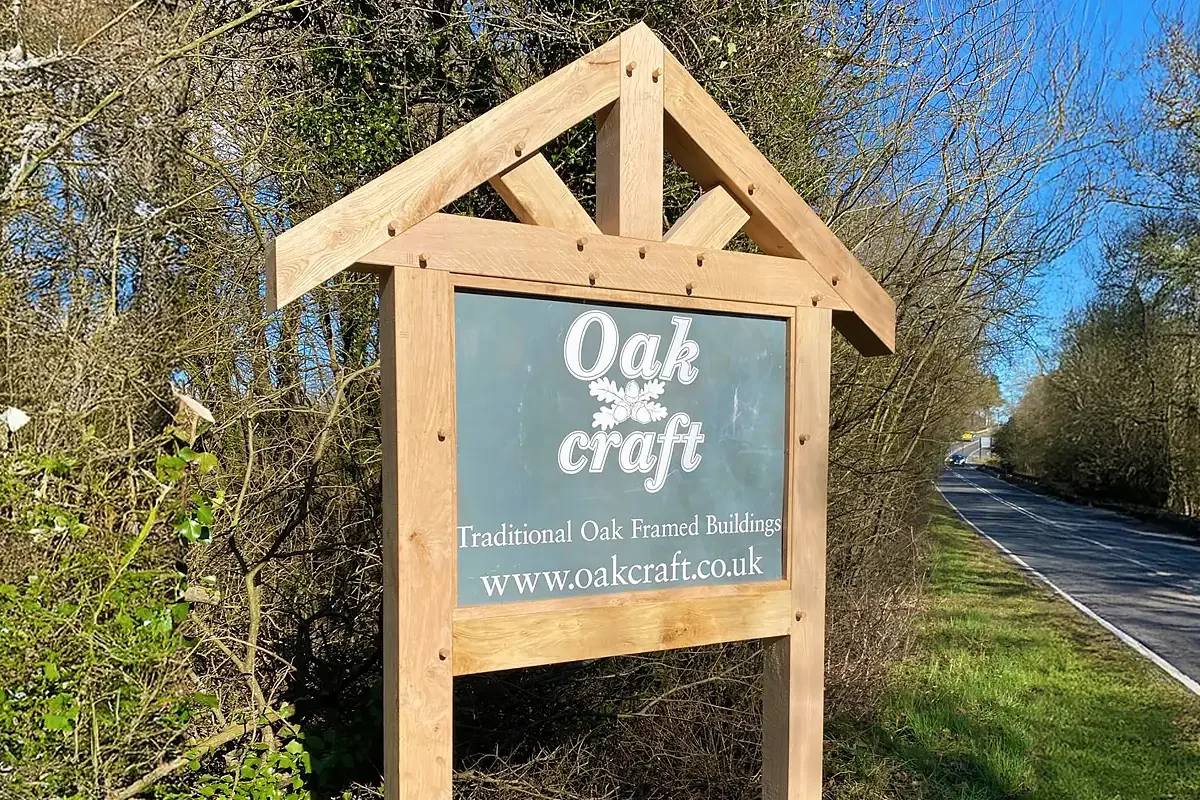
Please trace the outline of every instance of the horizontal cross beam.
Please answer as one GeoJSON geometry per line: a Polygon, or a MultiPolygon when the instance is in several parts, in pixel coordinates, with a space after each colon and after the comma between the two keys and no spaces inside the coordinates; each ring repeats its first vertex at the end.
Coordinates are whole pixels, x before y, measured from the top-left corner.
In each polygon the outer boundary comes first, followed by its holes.
{"type": "Polygon", "coordinates": [[[686,246],[614,236],[585,235],[522,224],[436,213],[360,258],[357,267],[368,272],[391,267],[427,268],[478,276],[538,281],[548,283],[778,305],[848,309],[847,301],[804,260],[686,246]]]}

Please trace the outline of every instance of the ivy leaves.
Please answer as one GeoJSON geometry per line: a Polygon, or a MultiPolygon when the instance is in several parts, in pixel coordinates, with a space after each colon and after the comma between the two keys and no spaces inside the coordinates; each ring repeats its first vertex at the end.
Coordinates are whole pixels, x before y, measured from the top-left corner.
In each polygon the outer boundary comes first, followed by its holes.
{"type": "MultiPolygon", "coordinates": [[[[212,528],[215,523],[214,511],[224,503],[224,491],[219,488],[213,496],[197,491],[190,494],[188,503],[174,516],[173,528],[182,540],[192,544],[208,544],[212,539],[212,528]]],[[[183,446],[173,455],[162,455],[155,461],[156,477],[162,483],[178,483],[186,477],[191,469],[202,475],[212,472],[219,467],[219,460],[211,453],[194,451],[191,447],[183,446]]]]}

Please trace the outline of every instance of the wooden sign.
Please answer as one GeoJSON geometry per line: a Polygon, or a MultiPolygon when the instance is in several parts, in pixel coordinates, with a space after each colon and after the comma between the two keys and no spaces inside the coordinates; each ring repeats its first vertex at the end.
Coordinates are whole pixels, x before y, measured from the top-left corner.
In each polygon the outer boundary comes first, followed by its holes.
{"type": "Polygon", "coordinates": [[[451,796],[452,680],[455,675],[746,639],[765,639],[763,790],[767,798],[819,798],[821,767],[830,334],[834,325],[864,356],[890,353],[894,342],[894,304],[880,286],[644,25],[636,26],[277,237],[267,255],[268,302],[276,309],[346,268],[379,272],[383,456],[385,785],[391,800],[448,800],[451,796]],[[598,124],[596,219],[586,213],[538,149],[593,114],[598,124]],[[705,191],[663,235],[663,146],[705,191]],[[489,180],[523,224],[444,215],[439,209],[489,180]],[[755,240],[763,255],[723,250],[739,229],[755,240]]]}
{"type": "Polygon", "coordinates": [[[787,427],[787,319],[458,291],[455,296],[455,334],[457,441],[457,605],[505,604],[525,600],[779,580],[783,578],[784,449],[787,427]]]}

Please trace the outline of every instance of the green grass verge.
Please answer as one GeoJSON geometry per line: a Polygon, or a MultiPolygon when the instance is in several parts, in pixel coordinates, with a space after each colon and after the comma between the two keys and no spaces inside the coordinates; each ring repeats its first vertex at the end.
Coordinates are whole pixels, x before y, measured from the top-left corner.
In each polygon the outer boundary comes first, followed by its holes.
{"type": "Polygon", "coordinates": [[[934,543],[930,604],[919,625],[917,652],[896,669],[879,711],[869,725],[832,721],[827,731],[827,795],[844,800],[877,800],[881,798],[979,800],[986,798],[1166,800],[1200,799],[1200,700],[1042,586],[1033,584],[960,521],[948,507],[939,503],[932,525],[934,543]]]}

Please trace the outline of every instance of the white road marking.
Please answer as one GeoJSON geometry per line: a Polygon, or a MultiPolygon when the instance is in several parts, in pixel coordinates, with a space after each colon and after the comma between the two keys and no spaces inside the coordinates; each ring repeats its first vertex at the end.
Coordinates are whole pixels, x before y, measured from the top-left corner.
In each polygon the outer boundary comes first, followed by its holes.
{"type": "Polygon", "coordinates": [[[1119,549],[1071,532],[1071,530],[1081,526],[1075,525],[1070,525],[1046,518],[1007,500],[1001,497],[991,490],[978,484],[955,471],[955,476],[998,502],[1019,512],[1037,521],[1063,530],[1067,536],[1096,545],[1113,552],[1115,556],[1153,574],[1158,569],[1136,559],[1116,551],[1119,549]]]}
{"type": "MultiPolygon", "coordinates": [[[[1117,528],[1124,532],[1140,536],[1164,539],[1179,543],[1191,549],[1200,549],[1200,544],[1193,538],[1181,535],[1140,530],[1132,527],[1122,525],[1117,528]]],[[[1007,488],[1024,493],[1041,501],[1050,503],[1071,511],[1078,510],[1077,506],[1055,497],[1040,494],[1023,486],[1016,484],[1005,482],[1007,488]]],[[[1118,519],[1127,519],[1128,517],[1106,509],[1088,507],[1095,513],[1106,514],[1118,519]]],[[[1051,523],[1063,527],[1079,527],[1064,523],[1051,523]]]]}
{"type": "Polygon", "coordinates": [[[1180,547],[1194,550],[1200,547],[1195,540],[1176,535],[1157,532],[1144,531],[1134,528],[1121,525],[1118,529],[1126,533],[1134,534],[1145,537],[1151,537],[1165,540],[1164,544],[1175,547],[1180,547]]]}
{"type": "MultiPolygon", "coordinates": [[[[1060,588],[1048,578],[983,530],[964,515],[962,511],[955,506],[940,487],[935,487],[945,501],[965,523],[986,539],[1009,559],[1042,582],[1080,611],[1103,627],[1141,655],[1149,660],[1194,694],[1200,697],[1200,684],[1143,644],[1135,638],[1103,618],[1087,606],[1070,595],[1060,588]]],[[[967,480],[956,474],[956,477],[967,480]]]]}

